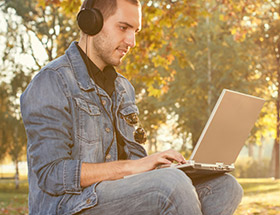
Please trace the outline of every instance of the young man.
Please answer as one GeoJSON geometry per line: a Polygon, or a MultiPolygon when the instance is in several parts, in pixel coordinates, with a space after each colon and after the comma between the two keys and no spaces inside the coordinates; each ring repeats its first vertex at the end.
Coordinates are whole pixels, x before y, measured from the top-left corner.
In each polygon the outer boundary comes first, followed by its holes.
{"type": "MultiPolygon", "coordinates": [[[[29,214],[37,214],[135,214],[183,214],[232,214],[240,202],[242,195],[242,189],[233,177],[227,174],[195,185],[182,171],[170,168],[162,169],[156,169],[159,165],[170,164],[174,161],[181,163],[186,162],[180,153],[170,150],[148,156],[142,146],[135,141],[134,134],[138,111],[135,102],[134,89],[128,80],[114,70],[113,66],[119,65],[122,59],[135,44],[135,35],[141,28],[141,8],[138,0],[98,0],[84,3],[82,10],[87,9],[88,5],[93,6],[102,23],[93,24],[100,27],[100,32],[90,33],[81,32],[80,42],[73,42],[64,55],[50,63],[39,72],[31,82],[21,97],[21,109],[28,139],[27,153],[29,173],[29,214]],[[130,177],[124,177],[132,174],[137,174],[130,177]]],[[[79,23],[80,27],[87,26],[89,23],[79,23]]]]}

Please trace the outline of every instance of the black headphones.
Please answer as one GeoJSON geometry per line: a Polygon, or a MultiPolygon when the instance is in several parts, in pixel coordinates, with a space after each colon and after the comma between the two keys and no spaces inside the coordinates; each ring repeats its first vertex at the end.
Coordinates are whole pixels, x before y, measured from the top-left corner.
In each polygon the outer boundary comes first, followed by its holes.
{"type": "Polygon", "coordinates": [[[102,14],[99,9],[93,8],[95,1],[96,0],[85,0],[85,5],[79,12],[77,16],[77,20],[79,28],[86,34],[93,36],[94,35],[98,34],[101,30],[103,26],[103,18],[102,14]]]}

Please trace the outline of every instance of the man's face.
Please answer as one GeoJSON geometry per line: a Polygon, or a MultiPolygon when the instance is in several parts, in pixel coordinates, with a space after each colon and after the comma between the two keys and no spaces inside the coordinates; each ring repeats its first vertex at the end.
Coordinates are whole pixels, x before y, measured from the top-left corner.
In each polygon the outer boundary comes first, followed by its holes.
{"type": "Polygon", "coordinates": [[[99,34],[93,36],[93,58],[95,64],[102,70],[106,65],[111,65],[116,66],[120,64],[122,59],[128,52],[130,48],[134,47],[136,43],[135,38],[135,34],[140,31],[141,25],[141,8],[125,0],[118,0],[117,5],[117,9],[114,15],[111,16],[104,20],[104,24],[103,28],[99,34]]]}

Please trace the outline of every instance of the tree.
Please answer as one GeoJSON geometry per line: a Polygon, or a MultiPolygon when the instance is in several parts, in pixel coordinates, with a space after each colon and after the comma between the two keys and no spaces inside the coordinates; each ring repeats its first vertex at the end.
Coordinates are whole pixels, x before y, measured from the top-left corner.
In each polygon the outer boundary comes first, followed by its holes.
{"type": "MultiPolygon", "coordinates": [[[[178,118],[177,127],[174,131],[179,137],[183,132],[185,137],[192,136],[192,143],[196,142],[202,128],[222,88],[229,88],[256,95],[261,95],[262,91],[258,89],[264,85],[260,78],[259,71],[255,70],[258,64],[252,50],[255,44],[250,39],[246,40],[246,34],[250,30],[247,26],[242,28],[243,19],[258,8],[252,6],[255,1],[249,1],[237,3],[230,0],[215,1],[211,0],[203,1],[153,1],[142,1],[143,11],[143,30],[137,37],[138,44],[127,57],[122,66],[117,69],[132,81],[136,89],[138,105],[143,112],[140,116],[142,122],[152,137],[157,133],[157,128],[166,121],[166,116],[175,114],[178,118]],[[177,90],[178,86],[184,86],[181,90],[177,90]]],[[[72,0],[65,4],[66,1],[46,0],[38,0],[43,7],[53,4],[62,8],[61,13],[72,14],[77,13],[80,0],[72,0]]]]}
{"type": "Polygon", "coordinates": [[[170,67],[176,57],[183,60],[184,56],[177,53],[176,48],[177,48],[178,32],[175,30],[180,26],[189,26],[194,25],[200,12],[199,7],[194,1],[147,1],[142,4],[143,16],[143,21],[141,33],[137,37],[137,45],[126,58],[119,70],[123,73],[131,80],[136,90],[136,94],[138,98],[137,103],[142,112],[140,115],[141,120],[148,131],[150,148],[154,145],[156,150],[157,131],[164,123],[165,125],[168,114],[165,107],[166,95],[169,89],[171,83],[174,79],[177,71],[170,67]]]}
{"type": "Polygon", "coordinates": [[[4,42],[5,47],[3,50],[1,61],[2,72],[1,86],[1,90],[5,90],[2,96],[1,106],[3,111],[1,115],[5,114],[1,120],[0,129],[0,133],[2,133],[1,150],[5,157],[8,153],[14,162],[16,167],[15,181],[17,190],[19,187],[19,173],[18,164],[25,149],[26,141],[24,128],[20,119],[19,103],[17,100],[19,95],[27,85],[30,80],[31,75],[26,75],[25,71],[28,69],[28,65],[24,66],[18,63],[18,58],[24,57],[24,47],[28,45],[24,39],[24,35],[22,34],[20,26],[17,19],[13,20],[6,17],[11,13],[9,11],[4,18],[6,21],[6,29],[1,32],[1,37],[4,42]]]}
{"type": "Polygon", "coordinates": [[[8,86],[4,83],[1,83],[0,86],[0,118],[1,122],[0,127],[0,160],[2,160],[4,159],[7,152],[8,146],[8,141],[7,120],[10,114],[9,111],[9,107],[10,103],[7,91],[8,86]]]}
{"type": "MultiPolygon", "coordinates": [[[[250,0],[237,3],[231,0],[219,0],[195,1],[179,0],[165,1],[152,0],[142,1],[143,9],[143,30],[137,37],[137,45],[126,58],[124,63],[117,69],[123,74],[130,79],[135,87],[140,114],[141,122],[148,132],[150,137],[149,141],[153,146],[158,129],[162,124],[167,123],[166,119],[171,116],[175,117],[176,121],[173,133],[185,141],[191,137],[193,143],[195,143],[222,88],[229,88],[256,95],[267,94],[266,88],[269,84],[262,73],[261,57],[255,55],[255,42],[253,26],[256,28],[259,18],[252,14],[264,4],[271,1],[267,0],[263,2],[250,0]],[[248,19],[252,22],[252,26],[247,24],[248,19]],[[257,2],[257,6],[254,6],[253,2],[257,2]]],[[[77,39],[78,35],[78,30],[75,22],[76,14],[79,10],[80,0],[65,0],[61,1],[55,0],[5,0],[6,13],[10,9],[19,17],[30,38],[36,36],[46,51],[47,59],[43,63],[39,61],[32,47],[23,43],[24,52],[32,56],[37,66],[30,70],[36,71],[47,62],[62,54],[72,40],[77,39]]],[[[259,129],[253,129],[251,141],[257,141],[259,129]]]]}
{"type": "Polygon", "coordinates": [[[170,89],[167,94],[165,104],[168,108],[169,113],[175,113],[178,117],[177,132],[182,133],[191,134],[193,146],[195,145],[216,101],[223,88],[231,89],[251,94],[258,95],[256,88],[259,88],[261,83],[252,66],[256,64],[256,60],[253,54],[248,52],[254,47],[254,43],[250,40],[236,41],[230,30],[231,25],[223,20],[220,15],[224,6],[212,1],[210,5],[200,3],[204,7],[203,11],[207,11],[206,16],[200,16],[196,25],[189,27],[182,27],[177,29],[179,37],[176,45],[177,55],[183,55],[184,58],[177,58],[170,67],[176,71],[175,80],[171,85],[170,89]]]}
{"type": "Polygon", "coordinates": [[[24,128],[20,116],[19,97],[30,81],[33,74],[40,69],[48,61],[53,59],[65,49],[77,34],[72,32],[73,26],[73,21],[68,17],[58,13],[58,8],[50,6],[44,9],[37,6],[37,1],[21,1],[13,0],[11,1],[6,1],[1,5],[4,9],[6,25],[6,29],[1,33],[5,42],[5,46],[2,59],[3,65],[3,72],[8,77],[1,86],[5,86],[6,94],[3,94],[3,109],[7,106],[8,113],[4,113],[5,118],[1,123],[0,131],[2,140],[6,144],[1,144],[3,152],[8,152],[15,164],[16,168],[16,187],[18,188],[18,181],[19,175],[18,164],[24,151],[26,150],[26,138],[24,128]],[[37,38],[46,52],[47,60],[45,61],[36,57],[36,48],[34,48],[34,38],[37,38]],[[26,58],[26,62],[19,60],[19,58],[26,58]],[[27,63],[32,60],[34,62],[27,63]]]}
{"type": "Polygon", "coordinates": [[[275,126],[275,139],[272,162],[275,170],[274,174],[275,178],[280,178],[280,166],[279,162],[280,152],[279,154],[280,118],[279,116],[280,112],[280,91],[279,84],[280,86],[279,57],[280,52],[279,49],[280,47],[278,31],[279,32],[279,15],[280,2],[278,1],[267,0],[263,1],[250,1],[242,2],[243,7],[236,7],[234,1],[226,0],[227,6],[225,9],[227,15],[231,14],[234,18],[235,25],[233,25],[232,30],[237,35],[237,39],[248,37],[256,43],[253,50],[258,59],[258,63],[253,67],[258,74],[263,80],[263,88],[259,91],[262,91],[263,97],[267,99],[267,103],[265,108],[267,111],[267,116],[274,112],[275,126]]]}
{"type": "MultiPolygon", "coordinates": [[[[16,15],[21,18],[21,22],[26,30],[26,32],[38,38],[38,40],[44,48],[48,57],[46,61],[47,62],[51,61],[58,56],[63,54],[65,50],[73,40],[77,39],[78,35],[78,30],[77,26],[75,22],[75,14],[60,13],[60,9],[57,5],[51,4],[47,4],[42,6],[38,5],[38,1],[34,0],[5,0],[4,8],[6,12],[9,8],[14,10],[16,15]]],[[[34,54],[34,50],[30,46],[29,48],[30,54],[32,55],[39,69],[41,68],[34,54]]]]}
{"type": "Polygon", "coordinates": [[[273,102],[275,107],[276,119],[276,133],[274,146],[273,153],[273,160],[275,173],[274,174],[275,178],[280,178],[280,174],[279,157],[280,157],[279,150],[280,126],[280,41],[278,33],[280,28],[280,22],[271,18],[265,20],[260,30],[261,31],[256,32],[256,43],[259,47],[259,52],[262,57],[260,64],[264,72],[265,78],[267,82],[268,82],[270,86],[268,89],[269,93],[268,102],[273,102]]]}
{"type": "MultiPolygon", "coordinates": [[[[154,140],[155,135],[160,125],[165,122],[166,114],[159,102],[167,91],[169,83],[173,78],[175,73],[167,69],[174,59],[173,55],[175,42],[171,39],[177,37],[174,26],[181,25],[190,25],[195,22],[199,6],[194,0],[188,1],[142,1],[143,17],[142,31],[137,37],[137,45],[126,58],[123,64],[117,69],[124,75],[131,80],[136,90],[138,108],[143,111],[140,115],[141,122],[149,134],[151,145],[154,140]],[[182,14],[188,17],[182,16],[182,14]]],[[[59,12],[71,15],[76,14],[79,8],[80,0],[73,0],[68,4],[64,4],[64,1],[37,0],[41,6],[47,6],[53,4],[62,8],[59,12]]]]}

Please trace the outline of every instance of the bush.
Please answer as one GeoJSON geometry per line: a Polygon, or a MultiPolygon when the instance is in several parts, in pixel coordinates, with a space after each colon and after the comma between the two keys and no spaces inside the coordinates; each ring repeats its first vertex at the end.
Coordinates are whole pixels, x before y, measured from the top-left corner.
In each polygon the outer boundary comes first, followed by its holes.
{"type": "Polygon", "coordinates": [[[235,177],[242,178],[264,178],[271,177],[271,170],[270,163],[270,159],[255,160],[255,159],[248,157],[249,158],[244,158],[238,159],[236,163],[235,164],[235,169],[232,173],[235,177]]]}

